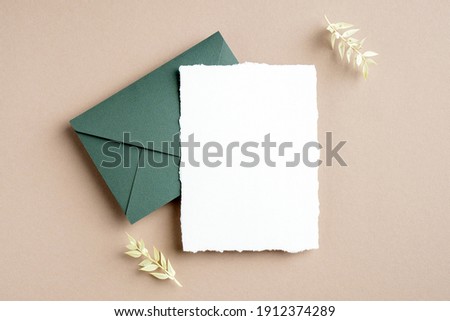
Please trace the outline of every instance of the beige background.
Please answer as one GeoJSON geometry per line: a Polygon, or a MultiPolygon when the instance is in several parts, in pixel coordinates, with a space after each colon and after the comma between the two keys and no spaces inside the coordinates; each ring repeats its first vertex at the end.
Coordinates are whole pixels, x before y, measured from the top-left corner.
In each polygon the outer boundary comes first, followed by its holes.
{"type": "Polygon", "coordinates": [[[450,109],[450,57],[449,1],[443,1],[192,1],[12,1],[0,0],[0,104],[1,108],[0,213],[0,299],[132,299],[136,300],[221,299],[450,299],[450,175],[449,171],[450,109]],[[335,140],[348,140],[342,154],[350,166],[320,167],[320,249],[295,255],[278,252],[184,254],[181,250],[178,200],[169,204],[132,226],[128,223],[68,124],[69,120],[211,34],[219,29],[239,60],[277,64],[315,64],[318,72],[319,135],[322,142],[326,131],[333,131],[335,140]],[[338,60],[337,52],[330,51],[323,13],[331,19],[351,22],[360,28],[360,37],[367,36],[365,48],[379,52],[378,66],[373,67],[368,81],[338,60]],[[160,247],[173,262],[184,288],[153,279],[137,271],[137,261],[121,254],[126,241],[125,231],[160,247]]]}

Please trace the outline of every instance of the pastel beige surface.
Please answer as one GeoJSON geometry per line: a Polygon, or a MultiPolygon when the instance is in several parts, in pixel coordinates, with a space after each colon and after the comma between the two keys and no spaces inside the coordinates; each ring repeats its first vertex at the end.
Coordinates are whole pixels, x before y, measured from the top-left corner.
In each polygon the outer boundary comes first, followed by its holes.
{"type": "Polygon", "coordinates": [[[0,212],[0,299],[108,300],[285,299],[450,299],[450,172],[449,168],[450,76],[448,15],[450,4],[446,1],[411,1],[406,5],[390,1],[246,1],[173,1],[99,1],[95,3],[64,1],[5,1],[0,2],[1,125],[0,212]],[[217,30],[221,32],[239,60],[279,64],[315,64],[318,78],[319,140],[324,141],[326,131],[332,131],[335,139],[349,141],[341,151],[349,167],[319,167],[320,191],[320,249],[297,254],[277,252],[247,253],[182,253],[178,199],[133,225],[129,224],[68,124],[69,120],[160,65],[217,30]],[[368,39],[364,46],[380,53],[367,81],[339,60],[337,52],[330,51],[324,13],[333,21],[339,20],[354,23],[368,39]],[[144,238],[147,244],[155,244],[170,258],[184,287],[153,279],[136,270],[136,261],[122,254],[127,241],[125,232],[144,238]]]}

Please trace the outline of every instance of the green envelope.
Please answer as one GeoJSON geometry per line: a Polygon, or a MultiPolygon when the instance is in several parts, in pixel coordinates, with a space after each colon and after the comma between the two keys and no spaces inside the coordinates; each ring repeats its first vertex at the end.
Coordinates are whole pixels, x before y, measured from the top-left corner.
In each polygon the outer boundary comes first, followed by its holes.
{"type": "Polygon", "coordinates": [[[180,195],[179,168],[179,118],[180,114],[179,91],[179,66],[201,64],[208,65],[228,65],[238,63],[219,31],[142,78],[70,121],[71,125],[130,222],[134,223],[180,195]]]}

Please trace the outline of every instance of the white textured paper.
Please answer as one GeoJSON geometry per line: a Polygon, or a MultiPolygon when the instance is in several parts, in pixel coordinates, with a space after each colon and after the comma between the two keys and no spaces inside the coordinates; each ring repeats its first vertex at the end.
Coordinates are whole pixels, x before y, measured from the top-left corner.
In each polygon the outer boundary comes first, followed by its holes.
{"type": "MultiPolygon", "coordinates": [[[[292,252],[318,248],[318,221],[319,211],[318,188],[318,167],[308,167],[302,163],[294,167],[287,167],[286,162],[294,159],[294,152],[302,153],[302,148],[305,143],[317,140],[316,72],[314,66],[307,65],[277,66],[262,64],[246,63],[232,66],[180,66],[181,132],[181,142],[187,142],[190,134],[194,134],[195,140],[201,144],[190,154],[187,147],[182,147],[180,177],[182,187],[181,220],[183,250],[193,252],[209,250],[216,251],[242,251],[281,250],[292,252]],[[223,148],[223,157],[210,157],[210,162],[221,161],[221,166],[209,167],[202,162],[203,146],[212,141],[220,143],[223,148]],[[261,162],[256,167],[248,168],[240,166],[241,161],[250,162],[254,159],[242,154],[241,149],[242,144],[250,141],[259,143],[259,147],[247,149],[259,156],[261,162]],[[264,150],[261,145],[265,135],[270,133],[272,141],[277,143],[277,148],[271,148],[270,157],[277,164],[274,168],[264,162],[264,150]],[[239,142],[239,147],[232,149],[230,167],[226,166],[226,147],[231,142],[239,142]],[[286,150],[283,157],[278,153],[279,145],[284,142],[292,142],[294,147],[286,150]],[[201,164],[197,167],[189,163],[189,155],[201,164]]],[[[318,160],[319,151],[315,148],[310,148],[309,160],[318,160]]],[[[214,152],[217,148],[211,148],[210,153],[214,152]]]]}

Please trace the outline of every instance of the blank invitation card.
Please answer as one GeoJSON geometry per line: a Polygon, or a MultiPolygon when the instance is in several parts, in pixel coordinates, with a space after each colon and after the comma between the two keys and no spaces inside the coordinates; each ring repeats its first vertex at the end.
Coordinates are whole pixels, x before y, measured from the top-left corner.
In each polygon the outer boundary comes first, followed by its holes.
{"type": "Polygon", "coordinates": [[[183,250],[191,252],[204,251],[248,251],[279,250],[294,252],[318,248],[318,221],[319,213],[318,184],[318,167],[310,165],[319,158],[319,148],[312,143],[317,142],[316,70],[312,65],[273,65],[245,63],[231,66],[208,66],[200,65],[180,67],[180,120],[181,160],[180,169],[181,191],[181,221],[183,250]]]}

